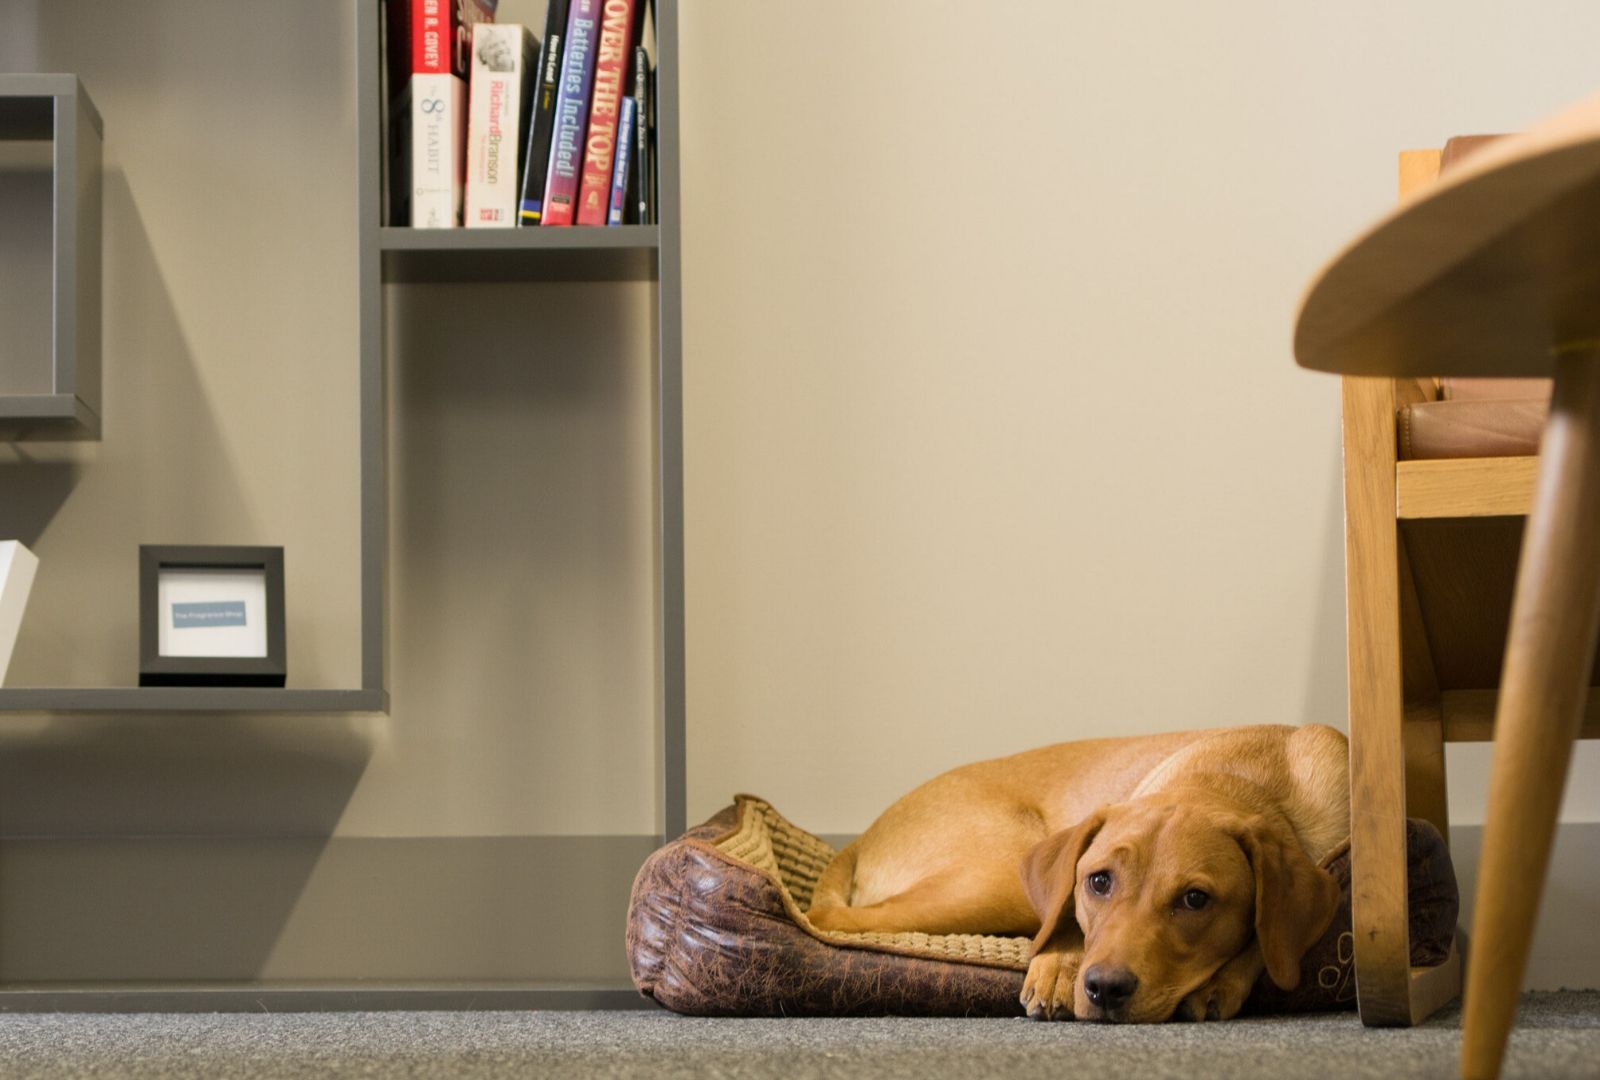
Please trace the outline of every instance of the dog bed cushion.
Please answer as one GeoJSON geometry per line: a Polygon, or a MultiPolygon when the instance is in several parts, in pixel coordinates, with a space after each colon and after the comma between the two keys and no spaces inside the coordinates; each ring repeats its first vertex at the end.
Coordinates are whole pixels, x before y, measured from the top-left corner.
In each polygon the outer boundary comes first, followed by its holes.
{"type": "MultiPolygon", "coordinates": [[[[823,932],[805,917],[816,882],[835,852],[826,842],[790,823],[763,799],[741,794],[734,804],[654,853],[642,866],[632,889],[626,939],[633,980],[640,992],[675,1012],[706,1016],[1021,1016],[1020,998],[1030,939],[992,936],[823,932]]],[[[1245,1014],[1353,1009],[1355,996],[1349,890],[1349,851],[1345,843],[1323,863],[1341,885],[1344,898],[1331,926],[1303,960],[1301,983],[1285,992],[1263,977],[1244,1006],[1245,1014]]],[[[1433,825],[1413,818],[1407,825],[1412,966],[1433,966],[1447,959],[1455,931],[1459,895],[1447,848],[1433,825]]]]}

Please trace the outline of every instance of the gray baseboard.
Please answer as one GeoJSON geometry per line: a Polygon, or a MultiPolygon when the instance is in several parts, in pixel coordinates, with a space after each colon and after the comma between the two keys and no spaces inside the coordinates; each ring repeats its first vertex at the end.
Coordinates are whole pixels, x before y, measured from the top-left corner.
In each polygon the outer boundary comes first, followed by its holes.
{"type": "Polygon", "coordinates": [[[261,1012],[274,1013],[400,1011],[656,1010],[659,1006],[632,988],[524,985],[374,987],[370,986],[290,986],[264,984],[252,986],[77,987],[43,986],[0,989],[0,1013],[51,1012],[117,1013],[261,1012]]]}
{"type": "MultiPolygon", "coordinates": [[[[654,1007],[630,988],[623,938],[629,887],[639,865],[657,843],[653,836],[414,839],[189,837],[0,839],[0,1011],[263,1011],[426,1009],[601,1009],[654,1007]]],[[[1600,988],[1600,935],[1593,934],[1594,896],[1600,895],[1600,823],[1578,822],[1559,827],[1524,988],[1542,990],[1600,988]]],[[[1482,827],[1453,827],[1452,847],[1463,896],[1462,926],[1469,928],[1482,827]]]]}

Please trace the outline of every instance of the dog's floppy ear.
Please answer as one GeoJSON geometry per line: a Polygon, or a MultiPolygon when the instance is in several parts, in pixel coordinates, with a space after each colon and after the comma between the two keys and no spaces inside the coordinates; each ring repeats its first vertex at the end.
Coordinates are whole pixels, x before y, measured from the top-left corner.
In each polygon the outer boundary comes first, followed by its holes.
{"type": "Polygon", "coordinates": [[[1340,889],[1333,876],[1311,861],[1288,826],[1256,816],[1245,824],[1240,840],[1254,871],[1256,885],[1255,924],[1258,943],[1270,979],[1283,990],[1292,990],[1299,984],[1301,958],[1320,938],[1332,920],[1339,903],[1340,889]]]}
{"type": "Polygon", "coordinates": [[[1058,832],[1036,845],[1025,857],[1020,868],[1025,894],[1043,924],[1033,943],[1033,952],[1037,952],[1060,934],[1069,932],[1082,935],[1075,921],[1074,902],[1077,863],[1104,823],[1106,813],[1100,808],[1072,828],[1058,832]]]}

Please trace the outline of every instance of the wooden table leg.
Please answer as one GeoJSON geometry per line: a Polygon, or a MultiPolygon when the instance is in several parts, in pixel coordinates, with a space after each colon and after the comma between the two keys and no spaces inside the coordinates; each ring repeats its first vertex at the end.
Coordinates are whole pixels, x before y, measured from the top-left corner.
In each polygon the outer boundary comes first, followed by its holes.
{"type": "Polygon", "coordinates": [[[1600,622],[1600,352],[1592,350],[1562,354],[1557,362],[1551,412],[1545,428],[1535,494],[1526,525],[1500,694],[1464,1011],[1461,1072],[1466,1080],[1497,1077],[1514,1017],[1573,742],[1578,733],[1600,622]]]}

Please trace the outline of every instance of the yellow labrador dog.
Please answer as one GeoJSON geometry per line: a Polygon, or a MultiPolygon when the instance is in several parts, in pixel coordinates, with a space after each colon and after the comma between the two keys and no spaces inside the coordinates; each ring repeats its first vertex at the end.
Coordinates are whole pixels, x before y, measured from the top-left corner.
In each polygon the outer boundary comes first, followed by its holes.
{"type": "Polygon", "coordinates": [[[1146,1022],[1231,1018],[1264,970],[1284,990],[1298,985],[1300,960],[1327,928],[1337,907],[1340,889],[1318,863],[1349,835],[1347,744],[1341,732],[1317,726],[1262,726],[1071,742],[956,768],[907,793],[832,861],[819,882],[808,918],[823,930],[1027,935],[1035,940],[1021,1000],[1032,1018],[1146,1022]]]}

